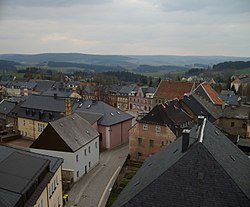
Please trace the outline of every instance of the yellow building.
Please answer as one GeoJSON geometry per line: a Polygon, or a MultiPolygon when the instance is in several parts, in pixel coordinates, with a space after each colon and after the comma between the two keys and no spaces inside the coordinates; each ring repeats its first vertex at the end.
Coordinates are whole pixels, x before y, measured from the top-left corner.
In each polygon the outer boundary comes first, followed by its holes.
{"type": "Polygon", "coordinates": [[[18,130],[19,130],[21,135],[25,137],[29,137],[30,138],[35,139],[40,135],[47,125],[49,123],[45,122],[39,121],[26,118],[18,117],[18,130]]]}
{"type": "Polygon", "coordinates": [[[62,183],[62,176],[61,172],[63,160],[55,157],[33,153],[31,152],[0,145],[1,156],[0,161],[0,169],[5,168],[0,177],[0,203],[7,204],[6,206],[11,207],[19,206],[48,207],[54,207],[63,206],[62,183]],[[15,162],[15,165],[12,164],[15,162]]]}

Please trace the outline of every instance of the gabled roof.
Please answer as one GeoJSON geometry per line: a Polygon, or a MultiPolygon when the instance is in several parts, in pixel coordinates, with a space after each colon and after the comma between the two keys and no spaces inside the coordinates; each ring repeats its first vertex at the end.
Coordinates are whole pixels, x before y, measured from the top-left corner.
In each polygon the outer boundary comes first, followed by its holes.
{"type": "Polygon", "coordinates": [[[197,95],[201,96],[207,100],[211,102],[215,105],[222,105],[223,103],[223,102],[220,98],[218,94],[207,82],[204,82],[200,84],[194,91],[197,95]]]}
{"type": "Polygon", "coordinates": [[[166,80],[162,80],[156,90],[154,97],[163,98],[169,100],[171,100],[175,98],[182,99],[184,95],[192,92],[195,86],[195,83],[187,82],[183,82],[166,80]]]}
{"type": "MultiPolygon", "coordinates": [[[[52,96],[38,95],[32,95],[27,98],[27,100],[20,106],[24,108],[43,110],[48,111],[62,112],[65,112],[65,98],[56,98],[52,96]]],[[[75,104],[77,104],[76,100],[71,99],[71,105],[74,110],[75,104]]]]}
{"type": "Polygon", "coordinates": [[[2,100],[0,103],[0,114],[2,114],[6,115],[12,111],[10,110],[13,110],[16,105],[15,103],[7,101],[8,100],[2,100]]]}
{"type": "Polygon", "coordinates": [[[248,117],[250,112],[250,108],[246,106],[239,106],[237,107],[226,107],[223,111],[222,117],[226,118],[243,119],[248,120],[248,117]]]}
{"type": "Polygon", "coordinates": [[[16,81],[12,81],[8,83],[7,87],[11,87],[13,86],[18,88],[22,88],[23,86],[23,88],[34,89],[37,83],[33,82],[26,82],[15,80],[16,81]]]}
{"type": "Polygon", "coordinates": [[[121,86],[123,87],[119,90],[118,94],[123,95],[128,95],[136,86],[137,85],[132,85],[130,86],[121,86]]]}
{"type": "Polygon", "coordinates": [[[182,151],[182,141],[183,137],[178,139],[166,148],[149,158],[139,170],[122,192],[112,207],[132,207],[141,206],[145,207],[158,206],[250,206],[250,181],[249,177],[250,167],[250,160],[244,153],[208,121],[203,121],[203,125],[193,127],[190,133],[190,143],[187,151],[182,151]]]}
{"type": "Polygon", "coordinates": [[[98,124],[106,126],[110,126],[113,125],[129,120],[133,118],[133,116],[116,108],[109,105],[101,101],[83,100],[82,99],[79,103],[79,105],[76,109],[75,112],[77,113],[79,112],[92,113],[102,114],[103,116],[98,120],[98,124]]]}
{"type": "Polygon", "coordinates": [[[182,110],[181,106],[178,102],[178,100],[168,101],[167,103],[155,106],[149,113],[140,120],[137,121],[143,123],[148,123],[160,125],[166,125],[174,127],[175,125],[179,125],[193,120],[192,119],[184,110],[182,110]]]}
{"type": "Polygon", "coordinates": [[[35,90],[39,92],[43,92],[51,88],[55,83],[55,81],[45,80],[30,80],[37,83],[36,88],[35,86],[35,90]]]}
{"type": "Polygon", "coordinates": [[[209,102],[202,99],[202,97],[200,97],[194,94],[192,94],[184,96],[183,100],[180,101],[189,108],[197,117],[200,115],[207,117],[210,122],[213,122],[219,118],[221,114],[220,113],[218,109],[209,102]]]}
{"type": "Polygon", "coordinates": [[[103,114],[96,113],[86,112],[81,112],[79,111],[75,113],[79,114],[78,115],[87,121],[92,125],[98,121],[103,115],[103,114]]]}
{"type": "Polygon", "coordinates": [[[72,114],[72,115],[65,117],[49,123],[49,127],[48,125],[41,134],[30,147],[40,149],[46,149],[58,151],[63,151],[63,148],[68,149],[64,151],[70,151],[74,152],[81,148],[99,136],[99,134],[87,121],[76,114],[72,114]],[[57,145],[56,147],[51,143],[54,143],[55,139],[59,140],[62,147],[60,150],[57,145]],[[62,145],[65,144],[64,147],[62,145]]]}
{"type": "Polygon", "coordinates": [[[225,90],[223,92],[222,90],[220,94],[219,95],[219,96],[221,99],[222,100],[226,103],[224,104],[237,106],[239,105],[238,100],[239,100],[239,96],[234,94],[234,92],[233,91],[225,90]]]}
{"type": "Polygon", "coordinates": [[[234,84],[241,84],[241,80],[237,78],[231,82],[234,84]]]}

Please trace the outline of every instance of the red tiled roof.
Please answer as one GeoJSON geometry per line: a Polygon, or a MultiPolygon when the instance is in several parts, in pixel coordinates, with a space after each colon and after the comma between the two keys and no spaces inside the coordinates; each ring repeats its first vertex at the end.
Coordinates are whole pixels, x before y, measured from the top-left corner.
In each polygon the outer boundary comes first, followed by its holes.
{"type": "Polygon", "coordinates": [[[237,78],[238,79],[236,79],[233,81],[231,82],[235,84],[236,83],[237,84],[241,84],[241,80],[237,78]]]}
{"type": "Polygon", "coordinates": [[[181,99],[183,98],[185,93],[189,93],[192,92],[195,87],[195,83],[188,82],[172,81],[166,80],[162,80],[159,85],[155,93],[155,97],[163,98],[169,100],[171,100],[175,98],[181,99]]]}
{"type": "Polygon", "coordinates": [[[215,105],[222,105],[223,103],[223,102],[220,98],[217,92],[206,82],[202,83],[202,85],[204,89],[212,101],[215,105]]]}

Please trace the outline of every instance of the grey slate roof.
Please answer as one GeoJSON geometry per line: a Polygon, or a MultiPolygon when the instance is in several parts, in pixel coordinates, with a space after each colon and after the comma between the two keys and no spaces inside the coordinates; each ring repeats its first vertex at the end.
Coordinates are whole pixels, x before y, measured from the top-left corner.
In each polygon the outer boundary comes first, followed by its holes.
{"type": "Polygon", "coordinates": [[[13,110],[16,105],[15,103],[7,101],[8,100],[4,100],[0,102],[0,114],[2,114],[6,115],[12,111],[10,110],[13,110]]]}
{"type": "Polygon", "coordinates": [[[20,88],[24,87],[22,88],[34,89],[37,83],[33,82],[25,82],[14,80],[16,81],[9,82],[7,86],[8,88],[12,87],[16,88],[20,88]]]}
{"type": "Polygon", "coordinates": [[[123,87],[119,90],[118,94],[123,95],[127,95],[137,86],[133,85],[130,85],[132,86],[121,86],[123,87]]]}
{"type": "Polygon", "coordinates": [[[103,114],[96,113],[86,112],[78,112],[80,111],[76,112],[78,115],[87,121],[92,125],[98,121],[103,115],[103,114]]]}
{"type": "Polygon", "coordinates": [[[43,92],[51,88],[52,88],[52,87],[55,83],[55,81],[45,80],[30,80],[37,83],[35,89],[35,90],[39,92],[43,92]]]}
{"type": "MultiPolygon", "coordinates": [[[[194,95],[190,94],[192,95],[185,95],[182,101],[181,99],[181,103],[182,102],[198,117],[199,115],[203,115],[203,116],[207,117],[210,122],[214,122],[218,117],[211,112],[207,109],[209,107],[206,107],[198,101],[199,97],[196,97],[195,99],[194,95]]],[[[208,102],[207,104],[209,104],[208,102]]]]}
{"type": "MultiPolygon", "coordinates": [[[[37,95],[31,95],[20,107],[32,109],[36,109],[48,111],[61,112],[65,112],[65,98],[54,98],[53,96],[37,95]]],[[[72,99],[71,100],[71,105],[73,109],[74,109],[76,101],[72,99]]]]}
{"type": "Polygon", "coordinates": [[[79,102],[78,108],[76,108],[75,112],[78,113],[78,112],[93,113],[102,114],[103,116],[98,120],[98,124],[106,126],[109,126],[126,121],[131,119],[134,117],[129,114],[111,106],[101,101],[84,100],[79,102]]]}
{"type": "Polygon", "coordinates": [[[71,89],[67,89],[63,88],[62,89],[56,88],[51,88],[41,93],[42,95],[47,96],[54,96],[56,93],[57,97],[64,98],[69,97],[71,94],[72,93],[71,89]]]}
{"type": "Polygon", "coordinates": [[[223,111],[222,117],[226,118],[243,119],[247,120],[250,112],[250,107],[244,106],[240,106],[236,107],[226,107],[223,111]]]}
{"type": "Polygon", "coordinates": [[[177,134],[177,130],[180,131],[180,125],[185,123],[190,123],[192,122],[192,118],[184,111],[178,101],[179,100],[174,100],[166,103],[165,104],[157,105],[145,116],[140,120],[138,120],[138,122],[145,123],[160,125],[167,125],[173,132],[173,133],[177,134]]]}
{"type": "Polygon", "coordinates": [[[50,122],[50,124],[54,129],[57,133],[71,149],[74,153],[76,151],[94,139],[99,136],[99,134],[87,121],[76,114],[72,114],[72,115],[56,120],[58,121],[50,122]]]}
{"type": "Polygon", "coordinates": [[[239,104],[238,99],[239,101],[239,96],[234,94],[234,92],[232,91],[227,90],[223,90],[219,95],[219,96],[227,105],[231,105],[238,106],[239,104]]]}
{"type": "Polygon", "coordinates": [[[186,151],[182,152],[182,138],[177,139],[176,141],[158,153],[150,157],[139,170],[122,192],[112,207],[134,207],[141,206],[145,207],[158,206],[222,206],[250,206],[250,181],[249,177],[250,167],[250,160],[244,153],[208,121],[204,125],[204,136],[202,136],[201,127],[197,130],[197,126],[192,129],[190,135],[190,142],[189,147],[186,151]],[[196,134],[201,132],[200,136],[196,134]]]}
{"type": "MultiPolygon", "coordinates": [[[[51,173],[55,173],[58,168],[62,164],[63,160],[59,158],[39,154],[24,150],[6,146],[0,145],[0,198],[0,207],[10,207],[19,206],[20,199],[22,199],[22,196],[29,188],[35,181],[44,169],[48,166],[51,173]]],[[[39,196],[34,193],[29,201],[31,201],[34,197],[39,196]]]]}

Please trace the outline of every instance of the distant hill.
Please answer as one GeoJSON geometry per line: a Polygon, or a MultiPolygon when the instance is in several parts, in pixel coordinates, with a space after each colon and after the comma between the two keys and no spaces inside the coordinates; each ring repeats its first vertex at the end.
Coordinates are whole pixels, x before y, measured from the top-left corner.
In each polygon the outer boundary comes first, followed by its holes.
{"type": "Polygon", "coordinates": [[[19,63],[38,64],[50,62],[63,62],[80,63],[93,65],[114,66],[119,66],[128,69],[135,69],[140,65],[163,66],[161,67],[170,66],[178,66],[190,68],[195,67],[201,67],[206,68],[215,64],[228,61],[250,61],[250,57],[240,57],[218,56],[186,56],[164,55],[98,55],[75,53],[46,53],[42,54],[35,54],[31,55],[25,54],[0,54],[0,60],[14,61],[19,63]]]}
{"type": "Polygon", "coordinates": [[[0,61],[0,70],[8,70],[8,71],[12,70],[16,70],[16,66],[21,64],[18,63],[13,61],[1,60],[0,61]]]}
{"type": "Polygon", "coordinates": [[[66,68],[76,68],[83,69],[89,71],[101,72],[108,71],[122,71],[126,69],[122,67],[118,65],[119,66],[115,66],[109,65],[111,66],[103,65],[99,65],[87,64],[81,63],[63,62],[55,62],[49,61],[48,63],[48,67],[66,68]]]}
{"type": "Polygon", "coordinates": [[[142,65],[138,66],[135,70],[135,71],[140,72],[157,72],[167,70],[165,71],[170,71],[185,70],[190,69],[189,67],[168,65],[153,66],[151,65],[142,65]]]}
{"type": "Polygon", "coordinates": [[[250,68],[250,61],[245,61],[247,62],[241,61],[233,61],[235,62],[230,61],[229,62],[225,62],[217,64],[213,66],[213,70],[219,71],[228,70],[239,70],[243,69],[250,68]]]}
{"type": "Polygon", "coordinates": [[[0,55],[0,59],[5,60],[14,61],[24,63],[37,63],[53,61],[56,62],[67,62],[84,63],[102,65],[117,65],[129,67],[134,67],[134,64],[130,63],[131,58],[126,56],[114,55],[94,55],[75,53],[46,53],[42,54],[36,54],[32,55],[20,54],[6,54],[0,55]]]}

